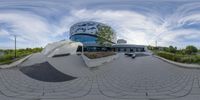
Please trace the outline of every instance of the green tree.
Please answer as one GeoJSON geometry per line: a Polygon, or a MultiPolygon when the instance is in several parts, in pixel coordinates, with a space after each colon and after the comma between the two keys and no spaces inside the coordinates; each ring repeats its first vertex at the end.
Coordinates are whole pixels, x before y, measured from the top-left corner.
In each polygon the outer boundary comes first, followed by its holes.
{"type": "Polygon", "coordinates": [[[111,43],[108,43],[112,41],[113,35],[114,33],[111,27],[107,26],[100,25],[99,27],[98,25],[98,31],[97,36],[98,34],[97,43],[98,43],[102,46],[111,46],[111,43]]]}
{"type": "Polygon", "coordinates": [[[169,46],[168,51],[172,53],[176,53],[177,49],[177,47],[169,46]]]}
{"type": "Polygon", "coordinates": [[[188,45],[185,49],[185,53],[188,54],[192,54],[198,52],[198,50],[195,46],[191,45],[188,45]]]}
{"type": "Polygon", "coordinates": [[[153,50],[153,48],[150,44],[147,48],[150,50],[153,50]]]}

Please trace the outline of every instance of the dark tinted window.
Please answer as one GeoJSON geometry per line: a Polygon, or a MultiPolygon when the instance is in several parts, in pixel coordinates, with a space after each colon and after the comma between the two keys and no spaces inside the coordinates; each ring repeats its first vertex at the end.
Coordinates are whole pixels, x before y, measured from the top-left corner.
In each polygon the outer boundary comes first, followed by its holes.
{"type": "Polygon", "coordinates": [[[71,37],[71,40],[84,43],[96,43],[97,38],[93,36],[87,35],[75,35],[71,37]]]}
{"type": "Polygon", "coordinates": [[[77,51],[78,52],[82,52],[82,46],[78,46],[77,51]]]}

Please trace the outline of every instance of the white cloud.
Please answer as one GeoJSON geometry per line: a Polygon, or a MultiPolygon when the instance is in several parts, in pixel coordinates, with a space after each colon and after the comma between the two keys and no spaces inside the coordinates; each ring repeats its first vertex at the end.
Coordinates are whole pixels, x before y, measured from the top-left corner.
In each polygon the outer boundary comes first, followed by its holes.
{"type": "Polygon", "coordinates": [[[71,14],[72,14],[73,17],[81,21],[82,20],[88,20],[92,19],[93,20],[98,21],[109,24],[110,25],[116,30],[117,34],[127,39],[129,43],[142,44],[148,45],[149,44],[148,41],[151,37],[155,35],[162,30],[158,24],[154,22],[146,16],[133,11],[118,10],[112,11],[114,10],[97,10],[93,11],[93,10],[82,9],[80,10],[72,10],[71,14]]]}
{"type": "Polygon", "coordinates": [[[158,17],[160,15],[155,15],[155,13],[147,12],[145,12],[149,14],[144,14],[138,13],[134,11],[112,10],[95,10],[97,11],[84,9],[76,11],[77,10],[73,11],[75,13],[74,16],[79,19],[83,20],[88,19],[92,19],[103,22],[107,23],[113,26],[119,35],[129,41],[129,43],[142,44],[146,44],[146,45],[150,44],[154,44],[156,40],[159,41],[160,45],[164,46],[173,45],[180,47],[187,45],[195,45],[199,47],[200,47],[199,43],[200,41],[193,41],[193,39],[197,39],[200,35],[200,31],[198,27],[191,27],[188,29],[184,28],[185,25],[200,24],[200,14],[199,10],[200,6],[195,4],[190,4],[189,8],[187,4],[182,6],[175,11],[174,12],[169,18],[162,18],[162,16],[158,17]],[[152,17],[152,16],[156,16],[157,17],[152,17]]]}
{"type": "Polygon", "coordinates": [[[0,36],[8,36],[9,34],[9,32],[7,30],[3,29],[1,29],[0,32],[0,36]]]}
{"type": "MultiPolygon", "coordinates": [[[[25,5],[29,4],[30,8],[27,6],[22,6],[29,9],[24,10],[18,9],[7,10],[1,9],[2,5],[0,4],[0,22],[4,22],[9,23],[10,27],[12,28],[11,31],[4,28],[0,29],[0,37],[8,38],[8,34],[17,34],[18,38],[19,46],[24,47],[43,46],[48,43],[54,41],[58,41],[62,38],[56,38],[58,37],[62,37],[67,32],[69,31],[70,26],[77,22],[81,21],[85,21],[89,20],[98,21],[112,26],[117,33],[118,37],[126,39],[128,43],[149,45],[154,45],[156,40],[158,41],[158,45],[166,46],[171,45],[182,46],[186,44],[193,44],[200,47],[200,45],[196,42],[200,42],[200,41],[189,41],[195,38],[200,36],[199,27],[186,28],[182,27],[188,25],[200,24],[200,13],[199,11],[200,7],[199,3],[192,3],[180,4],[176,6],[172,12],[168,15],[161,15],[163,14],[162,10],[153,8],[151,5],[149,6],[146,4],[141,3],[141,4],[137,2],[139,9],[129,9],[127,8],[132,7],[132,3],[129,2],[122,4],[119,2],[115,2],[113,6],[112,3],[111,1],[109,2],[110,6],[106,5],[101,5],[105,1],[99,2],[95,2],[86,3],[81,1],[76,3],[72,2],[58,2],[54,3],[50,2],[41,2],[37,3],[31,2],[24,2],[20,5],[25,5]],[[115,9],[117,4],[118,5],[127,9],[115,9]],[[44,10],[42,4],[45,3],[44,10]],[[94,7],[92,3],[96,3],[94,7]],[[99,9],[99,8],[105,8],[106,9],[99,9]],[[98,5],[99,6],[95,8],[97,4],[98,5]]],[[[12,3],[8,4],[8,8],[13,7],[12,3]]],[[[154,6],[162,6],[164,10],[166,6],[158,5],[154,6]]],[[[9,37],[10,40],[13,40],[13,37],[9,37]]],[[[0,48],[3,47],[1,44],[0,48]]],[[[20,6],[15,6],[20,8],[20,6]]],[[[3,45],[5,46],[7,42],[3,45]]],[[[18,4],[20,3],[14,2],[18,4]]]]}
{"type": "Polygon", "coordinates": [[[49,42],[51,42],[55,39],[49,38],[52,36],[56,36],[59,34],[57,33],[62,34],[64,30],[61,30],[60,28],[50,24],[46,19],[40,16],[38,16],[34,14],[26,12],[12,11],[14,12],[4,12],[0,13],[0,21],[2,21],[10,24],[12,28],[12,30],[10,31],[6,31],[6,29],[2,29],[2,32],[0,36],[3,37],[3,34],[7,34],[7,36],[4,35],[5,38],[10,38],[12,41],[13,39],[14,38],[10,35],[17,35],[17,40],[20,47],[26,47],[39,46],[43,46],[47,44],[49,42]],[[21,45],[23,46],[20,46],[21,45]]]}

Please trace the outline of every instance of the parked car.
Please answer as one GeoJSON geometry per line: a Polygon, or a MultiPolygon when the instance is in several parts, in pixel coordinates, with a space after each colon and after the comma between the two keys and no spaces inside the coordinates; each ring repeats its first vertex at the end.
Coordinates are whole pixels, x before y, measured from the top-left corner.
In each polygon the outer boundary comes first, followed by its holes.
{"type": "Polygon", "coordinates": [[[134,54],[133,52],[132,58],[134,59],[136,56],[135,52],[134,54]]]}
{"type": "Polygon", "coordinates": [[[131,53],[125,53],[125,55],[130,57],[134,54],[131,53]]]}
{"type": "Polygon", "coordinates": [[[135,58],[136,54],[134,53],[125,53],[126,56],[133,57],[134,56],[135,58]]]}
{"type": "Polygon", "coordinates": [[[124,55],[128,56],[129,53],[124,53],[124,55]]]}

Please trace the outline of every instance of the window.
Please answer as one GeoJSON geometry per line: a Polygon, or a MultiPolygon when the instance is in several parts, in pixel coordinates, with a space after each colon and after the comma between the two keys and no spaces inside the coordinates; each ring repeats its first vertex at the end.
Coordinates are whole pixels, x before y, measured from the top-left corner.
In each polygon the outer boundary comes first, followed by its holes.
{"type": "Polygon", "coordinates": [[[73,35],[71,38],[71,40],[84,43],[96,43],[97,38],[94,36],[84,34],[82,35],[73,35]]]}
{"type": "Polygon", "coordinates": [[[130,48],[130,52],[133,52],[133,48],[130,48]]]}
{"type": "Polygon", "coordinates": [[[82,52],[82,46],[78,46],[77,51],[78,52],[82,52]]]}

